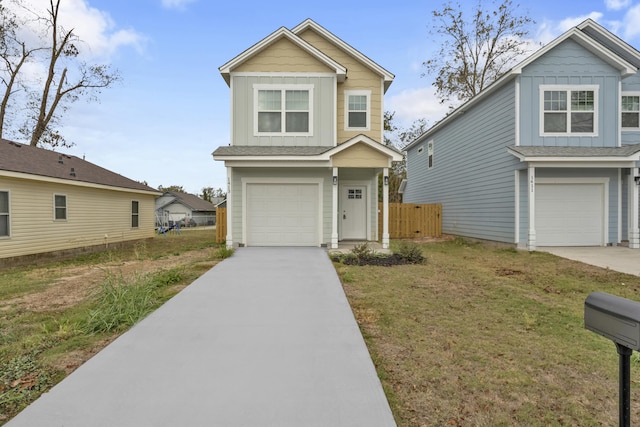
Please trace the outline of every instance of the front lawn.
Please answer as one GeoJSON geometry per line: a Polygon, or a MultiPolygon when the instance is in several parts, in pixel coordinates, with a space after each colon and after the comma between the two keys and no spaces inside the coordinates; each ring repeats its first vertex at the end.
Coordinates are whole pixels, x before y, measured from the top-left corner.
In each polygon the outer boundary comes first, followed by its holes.
{"type": "MultiPolygon", "coordinates": [[[[421,265],[357,266],[334,262],[366,341],[399,426],[608,426],[618,424],[618,355],[612,342],[583,328],[584,299],[593,291],[602,291],[640,301],[640,278],[586,265],[544,253],[520,251],[495,245],[456,240],[421,245],[426,261],[421,265]]],[[[631,417],[634,422],[640,422],[640,364],[632,364],[631,417]]]]}

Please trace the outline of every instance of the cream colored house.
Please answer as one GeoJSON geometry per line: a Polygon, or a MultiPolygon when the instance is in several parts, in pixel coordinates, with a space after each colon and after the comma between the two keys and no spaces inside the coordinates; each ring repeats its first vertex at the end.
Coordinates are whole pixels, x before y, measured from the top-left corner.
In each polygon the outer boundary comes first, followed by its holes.
{"type": "Polygon", "coordinates": [[[228,181],[227,204],[227,245],[268,246],[325,246],[336,248],[341,240],[375,241],[381,227],[383,246],[388,248],[388,171],[394,161],[400,161],[403,155],[383,144],[383,96],[395,76],[313,21],[307,20],[290,30],[282,27],[225,64],[219,70],[231,91],[231,140],[229,146],[220,147],[213,152],[214,159],[225,162],[228,181]],[[383,174],[383,222],[378,224],[378,177],[383,174]]]}
{"type": "Polygon", "coordinates": [[[155,198],[161,193],[149,187],[102,168],[77,157],[0,139],[0,260],[15,257],[53,252],[62,252],[97,246],[107,246],[116,243],[153,237],[155,222],[155,198]]]}

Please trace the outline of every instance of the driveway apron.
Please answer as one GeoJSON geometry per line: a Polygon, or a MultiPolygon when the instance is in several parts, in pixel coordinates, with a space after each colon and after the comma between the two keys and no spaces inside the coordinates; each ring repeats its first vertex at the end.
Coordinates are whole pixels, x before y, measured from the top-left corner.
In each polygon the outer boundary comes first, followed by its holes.
{"type": "Polygon", "coordinates": [[[100,426],[369,426],[396,426],[370,357],[336,273],[325,251],[319,248],[239,248],[232,257],[221,262],[91,359],[8,423],[8,427],[31,426],[73,427],[100,426]]]}

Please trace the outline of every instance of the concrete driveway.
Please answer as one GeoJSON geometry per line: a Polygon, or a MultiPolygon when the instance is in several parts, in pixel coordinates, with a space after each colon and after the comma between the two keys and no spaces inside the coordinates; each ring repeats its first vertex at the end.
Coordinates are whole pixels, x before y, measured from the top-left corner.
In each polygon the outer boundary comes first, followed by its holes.
{"type": "Polygon", "coordinates": [[[632,275],[640,276],[640,250],[636,249],[632,249],[622,246],[611,246],[609,247],[538,247],[537,251],[547,252],[558,256],[592,265],[597,266],[632,275]]]}
{"type": "Polygon", "coordinates": [[[70,427],[143,426],[279,426],[352,426],[387,427],[396,425],[370,357],[335,271],[325,251],[319,248],[241,248],[230,258],[220,263],[152,314],[91,359],[8,423],[7,427],[32,426],[70,427]]]}

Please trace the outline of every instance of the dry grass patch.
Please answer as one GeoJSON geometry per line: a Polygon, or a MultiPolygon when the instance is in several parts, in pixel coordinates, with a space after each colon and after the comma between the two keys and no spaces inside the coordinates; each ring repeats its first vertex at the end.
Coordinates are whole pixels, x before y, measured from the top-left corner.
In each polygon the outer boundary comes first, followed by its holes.
{"type": "MultiPolygon", "coordinates": [[[[422,245],[426,261],[423,265],[380,267],[336,266],[340,275],[349,277],[344,286],[377,368],[399,426],[463,425],[468,426],[590,426],[613,425],[617,424],[618,358],[614,344],[583,328],[583,302],[590,292],[600,290],[640,301],[640,278],[563,259],[544,253],[518,251],[458,240],[422,245]]],[[[632,370],[632,419],[640,419],[640,393],[640,368],[635,366],[632,370]]]]}

